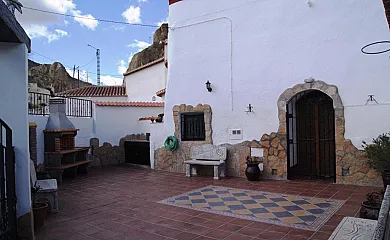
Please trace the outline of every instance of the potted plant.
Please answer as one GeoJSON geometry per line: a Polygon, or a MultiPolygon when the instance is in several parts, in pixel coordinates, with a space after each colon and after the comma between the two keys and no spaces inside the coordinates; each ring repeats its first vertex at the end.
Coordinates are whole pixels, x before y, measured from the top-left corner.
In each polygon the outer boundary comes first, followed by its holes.
{"type": "Polygon", "coordinates": [[[383,200],[384,192],[383,190],[379,191],[373,191],[367,194],[366,196],[366,200],[361,204],[360,213],[360,218],[362,218],[376,220],[378,219],[379,213],[381,206],[383,200]]]}
{"type": "Polygon", "coordinates": [[[259,162],[259,158],[255,157],[247,156],[246,161],[247,166],[245,172],[245,174],[248,180],[251,181],[258,181],[261,173],[259,166],[260,160],[259,162]]]}
{"type": "Polygon", "coordinates": [[[36,194],[40,189],[36,184],[32,187],[31,188],[31,194],[32,204],[34,223],[34,230],[36,230],[40,228],[44,225],[44,221],[45,221],[48,204],[43,202],[37,202],[36,199],[36,194]]]}
{"type": "Polygon", "coordinates": [[[387,185],[390,185],[390,135],[387,133],[379,135],[376,139],[373,139],[373,144],[368,144],[363,141],[363,146],[365,153],[365,157],[367,158],[369,166],[381,172],[383,181],[384,189],[386,189],[387,185]]]}

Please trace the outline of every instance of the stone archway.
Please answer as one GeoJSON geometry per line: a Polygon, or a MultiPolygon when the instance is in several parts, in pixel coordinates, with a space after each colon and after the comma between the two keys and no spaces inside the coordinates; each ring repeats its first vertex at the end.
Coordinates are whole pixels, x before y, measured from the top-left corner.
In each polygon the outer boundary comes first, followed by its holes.
{"type": "Polygon", "coordinates": [[[261,145],[264,149],[265,165],[265,172],[267,177],[281,179],[287,179],[287,138],[286,115],[286,105],[295,95],[301,92],[309,90],[318,90],[328,95],[333,101],[333,105],[335,112],[335,121],[336,165],[336,183],[357,184],[372,184],[377,185],[381,183],[380,177],[376,171],[368,167],[363,152],[358,150],[352,143],[352,142],[344,137],[345,129],[345,124],[344,107],[336,86],[328,84],[322,81],[314,81],[310,83],[298,84],[284,91],[280,96],[277,103],[278,109],[279,126],[277,133],[264,134],[261,139],[261,145]]]}

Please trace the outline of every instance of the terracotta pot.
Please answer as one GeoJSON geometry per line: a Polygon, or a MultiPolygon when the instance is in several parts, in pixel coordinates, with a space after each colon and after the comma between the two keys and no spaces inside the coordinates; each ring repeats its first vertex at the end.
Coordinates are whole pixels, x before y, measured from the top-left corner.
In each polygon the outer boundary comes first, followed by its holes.
{"type": "Polygon", "coordinates": [[[35,203],[33,207],[34,227],[34,230],[37,230],[43,226],[44,226],[44,223],[46,216],[48,205],[45,203],[35,203]]]}
{"type": "Polygon", "coordinates": [[[260,169],[258,165],[258,163],[254,164],[247,164],[247,167],[245,171],[246,176],[249,181],[258,181],[261,173],[260,169]]]}
{"type": "Polygon", "coordinates": [[[386,190],[387,185],[390,185],[390,170],[384,170],[382,173],[382,177],[384,188],[385,192],[386,190]]]}
{"type": "Polygon", "coordinates": [[[366,201],[361,204],[361,206],[359,216],[361,218],[375,220],[377,220],[379,216],[380,206],[374,206],[368,205],[366,201]]]}

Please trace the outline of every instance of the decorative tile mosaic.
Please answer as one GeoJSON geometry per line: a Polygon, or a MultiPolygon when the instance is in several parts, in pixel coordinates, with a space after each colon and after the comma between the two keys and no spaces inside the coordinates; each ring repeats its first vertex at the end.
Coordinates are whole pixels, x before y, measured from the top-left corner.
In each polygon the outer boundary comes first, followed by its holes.
{"type": "Polygon", "coordinates": [[[283,194],[222,187],[220,186],[209,186],[189,192],[160,201],[159,203],[217,214],[255,221],[268,223],[295,228],[316,231],[344,204],[344,201],[283,194]]]}

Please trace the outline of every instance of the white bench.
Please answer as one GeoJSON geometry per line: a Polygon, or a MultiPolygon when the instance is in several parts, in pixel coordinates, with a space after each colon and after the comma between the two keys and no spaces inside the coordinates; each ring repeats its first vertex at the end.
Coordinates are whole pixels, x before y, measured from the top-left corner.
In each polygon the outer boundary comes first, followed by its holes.
{"type": "Polygon", "coordinates": [[[197,169],[196,167],[200,165],[205,166],[214,166],[214,179],[219,180],[219,170],[221,170],[221,177],[225,177],[227,170],[226,158],[227,154],[227,148],[225,147],[216,146],[209,144],[198,146],[191,148],[191,160],[185,161],[186,167],[186,177],[191,177],[191,172],[193,175],[197,175],[197,169]]]}
{"type": "Polygon", "coordinates": [[[50,203],[50,209],[52,213],[54,213],[58,212],[58,201],[57,184],[57,180],[55,179],[51,179],[37,180],[35,166],[34,167],[34,162],[30,160],[30,175],[32,187],[33,186],[39,187],[39,191],[36,194],[36,199],[47,199],[50,203]]]}
{"type": "Polygon", "coordinates": [[[388,186],[386,190],[379,214],[378,220],[373,220],[358,218],[350,217],[346,217],[342,220],[333,233],[329,239],[330,240],[386,240],[390,239],[390,218],[389,214],[390,206],[390,186],[388,186]]]}

